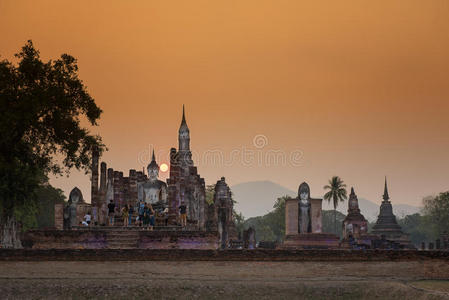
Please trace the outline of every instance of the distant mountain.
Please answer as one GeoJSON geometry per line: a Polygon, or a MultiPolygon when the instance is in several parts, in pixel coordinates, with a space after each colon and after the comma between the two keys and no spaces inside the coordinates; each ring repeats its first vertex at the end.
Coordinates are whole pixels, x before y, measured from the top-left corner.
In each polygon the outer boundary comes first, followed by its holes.
{"type": "Polygon", "coordinates": [[[234,200],[237,201],[236,210],[244,215],[245,218],[261,216],[272,210],[276,199],[285,195],[295,197],[296,193],[280,185],[270,181],[256,181],[254,182],[247,182],[235,185],[231,187],[234,200]]]}
{"type": "MultiPolygon", "coordinates": [[[[273,209],[273,205],[276,199],[285,195],[295,197],[297,193],[276,183],[269,181],[256,181],[238,184],[231,187],[234,197],[237,202],[235,209],[243,214],[245,218],[260,216],[265,214],[273,209]]],[[[363,215],[371,222],[375,221],[379,213],[380,200],[376,203],[359,197],[359,206],[363,215]]],[[[407,215],[420,212],[421,208],[405,204],[395,204],[393,200],[393,206],[394,212],[399,219],[407,215]]],[[[337,210],[345,214],[347,213],[347,200],[343,203],[340,203],[337,210]]],[[[333,205],[326,202],[328,201],[323,201],[323,210],[329,210],[333,209],[333,205]]]]}

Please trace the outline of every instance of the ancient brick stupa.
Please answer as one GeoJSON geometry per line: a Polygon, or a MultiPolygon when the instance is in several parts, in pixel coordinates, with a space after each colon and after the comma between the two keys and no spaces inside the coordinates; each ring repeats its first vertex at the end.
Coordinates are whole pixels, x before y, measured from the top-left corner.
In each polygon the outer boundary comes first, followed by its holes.
{"type": "Polygon", "coordinates": [[[170,174],[167,180],[170,223],[175,223],[178,215],[179,205],[184,204],[187,208],[187,222],[201,230],[205,229],[206,218],[205,211],[206,204],[205,189],[205,181],[198,173],[198,171],[192,159],[192,153],[190,149],[190,131],[187,124],[183,105],[182,121],[178,133],[178,141],[179,143],[178,152],[175,147],[170,149],[170,174]]]}
{"type": "Polygon", "coordinates": [[[393,208],[389,197],[386,178],[385,183],[384,189],[383,200],[380,207],[380,212],[377,220],[375,225],[373,226],[372,233],[384,237],[388,240],[396,242],[404,246],[410,246],[410,241],[407,235],[403,233],[401,228],[397,221],[395,216],[393,213],[393,208]]]}
{"type": "Polygon", "coordinates": [[[357,195],[355,193],[353,188],[351,188],[351,192],[349,196],[348,207],[348,213],[343,222],[343,239],[355,238],[357,239],[361,237],[362,235],[367,233],[367,221],[361,213],[359,208],[357,195]]]}

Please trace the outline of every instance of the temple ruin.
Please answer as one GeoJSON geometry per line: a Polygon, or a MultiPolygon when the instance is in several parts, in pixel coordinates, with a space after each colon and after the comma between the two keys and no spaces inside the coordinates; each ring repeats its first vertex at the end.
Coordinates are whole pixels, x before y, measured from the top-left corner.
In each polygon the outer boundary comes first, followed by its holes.
{"type": "Polygon", "coordinates": [[[281,247],[284,249],[296,249],[319,248],[327,249],[328,248],[338,248],[339,244],[339,239],[333,234],[322,232],[322,199],[318,198],[312,198],[310,195],[310,187],[305,181],[298,187],[298,196],[295,198],[287,199],[285,205],[285,240],[281,247]]]}
{"type": "Polygon", "coordinates": [[[397,222],[396,217],[393,213],[393,209],[388,192],[387,181],[385,177],[384,193],[383,196],[383,200],[380,207],[380,211],[376,223],[372,229],[372,233],[382,237],[387,240],[397,243],[402,247],[411,248],[415,247],[411,243],[407,234],[404,234],[400,226],[397,222]]]}

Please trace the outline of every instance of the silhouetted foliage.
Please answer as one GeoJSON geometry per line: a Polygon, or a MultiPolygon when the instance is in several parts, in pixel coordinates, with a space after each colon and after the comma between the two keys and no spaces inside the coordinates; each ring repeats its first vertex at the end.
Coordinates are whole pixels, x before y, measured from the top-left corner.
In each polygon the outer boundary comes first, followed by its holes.
{"type": "Polygon", "coordinates": [[[209,184],[211,185],[207,185],[206,188],[205,195],[206,193],[206,201],[209,205],[213,203],[214,202],[215,184],[209,184]]]}
{"type": "Polygon", "coordinates": [[[36,192],[40,185],[46,184],[48,173],[59,174],[68,173],[71,168],[88,170],[92,156],[92,151],[95,147],[101,153],[104,149],[100,136],[92,135],[81,123],[96,125],[102,111],[95,103],[78,76],[78,68],[76,59],[64,53],[59,59],[43,62],[40,58],[39,51],[35,49],[32,42],[28,41],[16,56],[18,63],[14,64],[6,60],[0,61],[0,110],[2,114],[0,121],[0,196],[1,223],[12,217],[22,223],[24,230],[34,222],[27,219],[35,215],[38,209],[36,192]]]}
{"type": "Polygon", "coordinates": [[[438,237],[434,230],[430,220],[429,216],[424,216],[417,213],[412,215],[408,215],[403,218],[398,220],[398,223],[401,227],[404,233],[409,234],[410,239],[415,246],[420,247],[421,242],[433,241],[438,237]]]}
{"type": "Polygon", "coordinates": [[[41,185],[37,188],[36,193],[37,203],[38,207],[36,215],[37,227],[42,228],[55,227],[55,204],[64,204],[66,198],[64,195],[62,190],[53,187],[48,183],[46,183],[41,185]]]}
{"type": "Polygon", "coordinates": [[[332,210],[323,210],[322,213],[322,232],[327,233],[335,233],[338,237],[342,238],[343,234],[342,224],[346,216],[342,213],[338,211],[332,210]],[[336,228],[334,228],[334,222],[336,222],[336,228]]]}
{"type": "Polygon", "coordinates": [[[330,190],[324,195],[324,200],[327,200],[328,202],[332,201],[333,202],[334,212],[334,233],[337,234],[337,212],[336,210],[338,206],[339,202],[343,202],[347,199],[347,195],[346,186],[341,178],[337,176],[333,176],[329,181],[329,184],[324,186],[325,191],[326,190],[330,190]]]}
{"type": "Polygon", "coordinates": [[[435,235],[439,236],[444,232],[449,230],[449,191],[440,193],[437,197],[427,197],[423,199],[424,209],[424,214],[428,217],[428,221],[431,225],[435,235]]]}

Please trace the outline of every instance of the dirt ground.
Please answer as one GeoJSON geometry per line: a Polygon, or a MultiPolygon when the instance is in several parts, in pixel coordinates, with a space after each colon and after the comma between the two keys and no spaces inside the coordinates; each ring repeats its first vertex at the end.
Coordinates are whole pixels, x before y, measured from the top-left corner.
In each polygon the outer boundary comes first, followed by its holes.
{"type": "Polygon", "coordinates": [[[431,260],[407,262],[206,262],[147,262],[4,262],[0,262],[0,299],[185,299],[287,299],[449,299],[449,265],[448,261],[431,260]]]}

